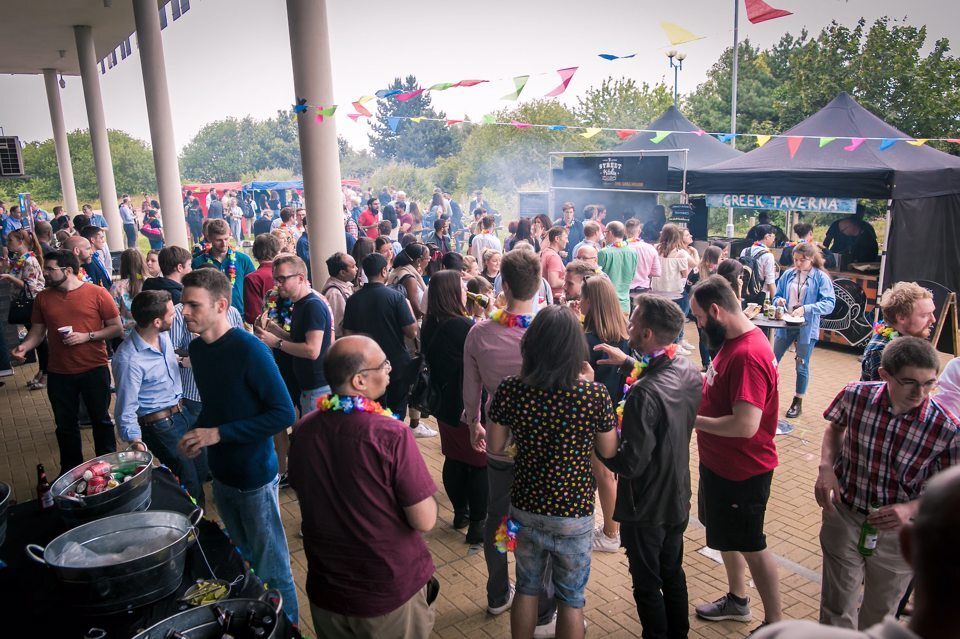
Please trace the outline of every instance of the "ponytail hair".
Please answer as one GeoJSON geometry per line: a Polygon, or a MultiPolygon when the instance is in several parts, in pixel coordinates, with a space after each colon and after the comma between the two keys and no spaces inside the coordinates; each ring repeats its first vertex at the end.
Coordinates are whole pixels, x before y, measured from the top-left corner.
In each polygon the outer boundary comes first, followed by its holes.
{"type": "Polygon", "coordinates": [[[41,268],[43,267],[43,250],[41,245],[35,234],[28,229],[19,229],[11,232],[7,235],[7,239],[13,238],[18,241],[26,247],[28,251],[32,251],[41,268]]]}

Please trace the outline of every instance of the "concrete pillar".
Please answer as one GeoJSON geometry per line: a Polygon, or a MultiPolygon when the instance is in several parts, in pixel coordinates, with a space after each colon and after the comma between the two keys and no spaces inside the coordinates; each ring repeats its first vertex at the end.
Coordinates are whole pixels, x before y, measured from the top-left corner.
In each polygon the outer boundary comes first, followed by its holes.
{"type": "Polygon", "coordinates": [[[69,148],[64,122],[59,83],[56,69],[44,69],[43,72],[46,92],[52,127],[64,208],[71,216],[81,212],[77,197],[69,148]]]}
{"type": "Polygon", "coordinates": [[[118,200],[103,107],[103,103],[99,77],[99,67],[97,63],[91,27],[76,25],[74,30],[92,146],[99,195],[101,202],[101,210],[108,224],[107,241],[112,251],[121,250],[125,245],[121,218],[119,212],[118,200]]]}
{"type": "MultiPolygon", "coordinates": [[[[328,276],[325,260],[336,251],[344,251],[346,247],[343,218],[343,204],[336,127],[332,117],[316,122],[314,112],[298,114],[299,141],[301,152],[313,286],[319,289],[328,276]]],[[[332,105],[334,101],[326,0],[286,0],[295,93],[298,98],[305,98],[311,105],[332,105]]]]}
{"type": "Polygon", "coordinates": [[[190,248],[183,206],[179,168],[175,143],[159,18],[156,0],[134,0],[133,4],[136,30],[141,62],[153,154],[158,184],[158,191],[164,235],[166,244],[190,248]]]}

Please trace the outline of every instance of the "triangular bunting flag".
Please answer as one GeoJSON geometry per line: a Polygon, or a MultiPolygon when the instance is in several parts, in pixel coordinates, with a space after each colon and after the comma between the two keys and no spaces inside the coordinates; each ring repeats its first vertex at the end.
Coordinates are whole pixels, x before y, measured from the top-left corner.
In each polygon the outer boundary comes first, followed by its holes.
{"type": "Polygon", "coordinates": [[[623,140],[628,138],[635,134],[637,131],[633,129],[619,129],[616,133],[619,139],[623,140]]]}
{"type": "Polygon", "coordinates": [[[400,121],[399,117],[392,116],[387,118],[387,123],[392,132],[396,132],[400,121]]]}
{"type": "Polygon", "coordinates": [[[453,126],[457,124],[461,123],[464,121],[461,119],[449,119],[447,120],[446,121],[446,125],[449,126],[453,126]]]}
{"type": "Polygon", "coordinates": [[[788,144],[789,151],[791,159],[794,158],[804,138],[797,136],[789,136],[787,140],[788,144]]]}
{"type": "Polygon", "coordinates": [[[364,104],[376,98],[373,96],[363,96],[356,101],[360,104],[364,104]]]}
{"type": "Polygon", "coordinates": [[[561,84],[551,91],[545,94],[545,97],[555,97],[561,95],[567,88],[573,76],[579,67],[572,67],[557,70],[557,72],[561,78],[561,84]]]}
{"type": "Polygon", "coordinates": [[[361,115],[365,117],[371,117],[372,113],[365,107],[364,107],[362,102],[359,100],[351,103],[358,115],[361,115]]]}
{"type": "Polygon", "coordinates": [[[745,0],[747,15],[749,21],[754,24],[781,17],[792,15],[792,13],[788,11],[774,8],[767,4],[762,0],[745,0]]]}
{"type": "Polygon", "coordinates": [[[834,137],[820,137],[819,140],[819,148],[822,148],[837,139],[834,137]]]}
{"type": "Polygon", "coordinates": [[[651,138],[650,142],[654,144],[658,144],[664,140],[664,139],[670,135],[671,131],[656,131],[654,136],[651,138]]]}
{"type": "Polygon", "coordinates": [[[553,131],[559,131],[564,130],[568,128],[566,125],[551,125],[547,127],[547,129],[553,131]]]}
{"type": "Polygon", "coordinates": [[[771,139],[772,135],[758,135],[756,138],[758,148],[763,146],[771,139]]]}
{"type": "Polygon", "coordinates": [[[474,79],[470,79],[468,80],[462,80],[453,85],[457,87],[469,87],[474,86],[478,84],[490,82],[488,80],[474,79]]]}
{"type": "Polygon", "coordinates": [[[419,116],[417,117],[412,117],[411,116],[410,121],[414,123],[419,123],[424,120],[424,116],[419,116]]]}
{"type": "Polygon", "coordinates": [[[426,90],[421,88],[416,90],[404,93],[399,94],[395,96],[398,101],[405,102],[416,97],[426,90]]]}
{"type": "Polygon", "coordinates": [[[623,56],[619,56],[611,54],[604,53],[598,54],[598,56],[606,60],[611,61],[622,59],[627,59],[635,57],[638,54],[634,53],[629,55],[623,56]]]}
{"type": "Polygon", "coordinates": [[[881,152],[895,145],[898,139],[883,139],[880,144],[879,149],[881,152]]]}
{"type": "Polygon", "coordinates": [[[502,97],[501,100],[517,100],[520,94],[524,88],[529,78],[528,74],[523,76],[519,76],[512,78],[515,86],[515,91],[502,97]]]}
{"type": "Polygon", "coordinates": [[[928,141],[928,139],[917,139],[915,140],[910,140],[906,142],[909,144],[915,146],[921,146],[925,145],[928,141]]]}
{"type": "Polygon", "coordinates": [[[678,45],[698,40],[703,38],[680,26],[670,22],[661,22],[660,26],[665,33],[671,45],[678,45]]]}
{"type": "Polygon", "coordinates": [[[444,83],[440,83],[432,85],[428,90],[435,91],[442,91],[450,88],[456,85],[453,83],[446,82],[444,83]]]}
{"type": "Polygon", "coordinates": [[[705,133],[706,132],[702,129],[699,129],[695,131],[692,132],[699,137],[702,137],[705,133]]]}
{"type": "Polygon", "coordinates": [[[482,116],[482,122],[485,124],[495,124],[496,121],[494,116],[491,114],[487,114],[482,116]]]}
{"type": "Polygon", "coordinates": [[[590,127],[585,129],[583,133],[580,133],[581,137],[588,138],[588,139],[593,137],[602,131],[602,128],[594,127],[590,127]]]}
{"type": "Polygon", "coordinates": [[[403,92],[399,90],[378,90],[375,94],[376,97],[384,99],[398,95],[403,92]]]}
{"type": "Polygon", "coordinates": [[[332,105],[334,106],[323,108],[325,107],[318,107],[316,119],[318,123],[322,123],[324,121],[324,117],[333,115],[337,109],[337,105],[332,105]]]}
{"type": "Polygon", "coordinates": [[[717,134],[718,140],[724,143],[727,143],[734,139],[735,134],[731,133],[724,134],[717,134]]]}
{"type": "Polygon", "coordinates": [[[293,113],[304,113],[308,111],[308,107],[306,103],[308,101],[304,98],[298,98],[296,103],[293,107],[293,113]]]}
{"type": "Polygon", "coordinates": [[[855,151],[865,140],[865,138],[861,138],[857,137],[858,138],[851,138],[851,144],[844,147],[844,150],[850,152],[855,151]]]}
{"type": "Polygon", "coordinates": [[[945,141],[953,143],[960,144],[960,138],[955,138],[953,139],[948,139],[945,141]]]}
{"type": "Polygon", "coordinates": [[[529,123],[520,122],[516,120],[511,120],[511,124],[517,128],[520,129],[530,128],[532,125],[529,123]]]}
{"type": "Polygon", "coordinates": [[[361,113],[351,113],[349,114],[348,115],[348,119],[349,118],[355,122],[357,122],[359,117],[361,117],[361,113]]]}

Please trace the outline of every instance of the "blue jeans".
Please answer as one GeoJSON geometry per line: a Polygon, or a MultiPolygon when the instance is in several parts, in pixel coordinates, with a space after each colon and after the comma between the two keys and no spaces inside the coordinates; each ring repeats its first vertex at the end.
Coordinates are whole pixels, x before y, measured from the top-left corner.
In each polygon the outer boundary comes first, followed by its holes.
{"type": "Polygon", "coordinates": [[[791,344],[796,343],[795,359],[796,363],[796,377],[795,396],[804,397],[809,381],[809,362],[817,340],[812,340],[808,343],[804,344],[798,341],[800,329],[785,329],[786,335],[781,337],[782,332],[778,331],[777,336],[774,341],[774,353],[778,364],[791,344]]]}
{"type": "Polygon", "coordinates": [[[124,223],[123,226],[126,237],[127,243],[127,248],[137,248],[137,232],[136,227],[134,223],[124,223]]]}
{"type": "Polygon", "coordinates": [[[200,414],[202,407],[202,403],[194,400],[184,398],[181,400],[182,404],[183,414],[187,420],[187,430],[191,429],[195,424],[200,414]]]}
{"type": "Polygon", "coordinates": [[[544,573],[549,562],[552,562],[552,578],[556,600],[570,608],[583,608],[585,603],[584,592],[590,573],[594,520],[593,515],[579,518],[553,517],[530,513],[511,507],[512,516],[520,523],[515,553],[516,563],[516,591],[521,594],[535,596],[539,594],[544,573]]]}
{"type": "Polygon", "coordinates": [[[312,390],[301,390],[300,399],[301,419],[317,408],[316,403],[319,398],[324,395],[330,394],[331,390],[329,384],[312,390]]]}
{"type": "Polygon", "coordinates": [[[182,412],[156,422],[141,426],[142,439],[152,453],[178,477],[182,486],[202,505],[204,502],[203,483],[207,475],[206,449],[202,449],[199,456],[191,460],[181,455],[177,450],[177,444],[193,423],[182,412]]]}
{"type": "Polygon", "coordinates": [[[261,487],[245,491],[227,485],[213,478],[213,495],[216,506],[229,536],[243,557],[251,563],[256,574],[269,587],[278,589],[283,597],[284,610],[293,623],[298,623],[297,596],[291,569],[289,552],[280,512],[278,496],[279,476],[275,476],[273,480],[261,487]]]}

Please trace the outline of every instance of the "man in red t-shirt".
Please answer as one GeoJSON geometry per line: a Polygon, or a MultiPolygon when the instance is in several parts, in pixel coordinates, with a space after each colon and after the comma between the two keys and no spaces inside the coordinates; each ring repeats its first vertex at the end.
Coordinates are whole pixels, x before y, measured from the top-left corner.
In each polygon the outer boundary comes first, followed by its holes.
{"type": "Polygon", "coordinates": [[[763,625],[780,621],[781,613],[777,568],[763,533],[764,517],[774,470],[778,463],[775,442],[778,408],[778,374],[775,358],[768,340],[743,314],[739,301],[726,280],[719,276],[711,276],[698,283],[691,291],[691,308],[710,346],[719,349],[704,378],[703,396],[695,423],[700,458],[699,517],[706,529],[707,546],[721,552],[728,578],[729,592],[713,603],[697,606],[696,613],[701,618],[714,621],[731,619],[745,622],[751,619],[744,568],[749,567],[764,606],[765,616],[763,625]]]}
{"type": "Polygon", "coordinates": [[[371,197],[367,200],[368,208],[359,214],[359,226],[369,238],[375,240],[379,235],[377,227],[380,220],[379,212],[380,204],[379,199],[371,197]]]}
{"type": "Polygon", "coordinates": [[[49,345],[48,396],[53,410],[60,453],[60,473],[66,472],[84,461],[78,415],[81,396],[88,410],[93,430],[96,456],[114,452],[116,448],[113,426],[108,413],[111,396],[106,341],[123,335],[123,330],[116,304],[104,288],[80,280],[77,275],[81,267],[77,257],[72,251],[58,250],[46,254],[43,269],[46,286],[35,298],[30,330],[25,340],[12,351],[12,356],[20,361],[47,337],[49,345]]]}
{"type": "Polygon", "coordinates": [[[549,230],[548,235],[549,244],[541,250],[540,258],[541,262],[542,277],[548,282],[555,300],[559,299],[563,292],[565,269],[563,259],[559,253],[567,244],[568,233],[566,228],[561,226],[554,226],[549,230]]]}
{"type": "Polygon", "coordinates": [[[373,399],[385,394],[392,366],[381,348],[369,337],[356,335],[341,338],[330,347],[324,361],[324,374],[336,397],[334,407],[321,406],[296,425],[289,452],[288,468],[290,483],[297,493],[302,513],[304,545],[308,565],[306,587],[317,636],[426,637],[432,632],[435,614],[431,604],[434,563],[421,534],[432,529],[437,517],[436,488],[410,429],[394,417],[380,414],[373,399]],[[359,400],[369,402],[361,410],[359,400]]]}

